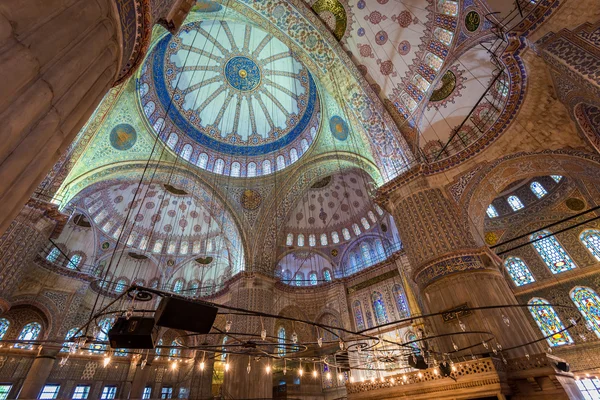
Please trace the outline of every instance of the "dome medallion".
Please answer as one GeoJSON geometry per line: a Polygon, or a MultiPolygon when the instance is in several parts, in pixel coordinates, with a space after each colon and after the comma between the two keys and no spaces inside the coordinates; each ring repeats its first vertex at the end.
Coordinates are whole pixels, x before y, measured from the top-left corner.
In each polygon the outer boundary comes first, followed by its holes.
{"type": "Polygon", "coordinates": [[[184,159],[206,170],[232,176],[257,176],[270,174],[291,165],[307,152],[319,129],[320,111],[316,85],[309,71],[285,44],[261,29],[244,23],[231,21],[198,21],[183,26],[177,36],[166,36],[158,41],[143,67],[138,90],[143,111],[153,129],[168,146],[184,159]]]}

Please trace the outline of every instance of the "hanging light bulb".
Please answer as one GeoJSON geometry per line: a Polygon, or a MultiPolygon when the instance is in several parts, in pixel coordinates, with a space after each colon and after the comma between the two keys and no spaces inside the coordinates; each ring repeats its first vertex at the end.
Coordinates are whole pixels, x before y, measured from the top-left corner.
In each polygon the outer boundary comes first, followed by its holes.
{"type": "Polygon", "coordinates": [[[64,356],[59,363],[60,367],[61,367],[65,366],[68,360],[68,356],[69,358],[68,354],[65,358],[64,356]]]}
{"type": "Polygon", "coordinates": [[[382,375],[381,380],[382,383],[385,382],[385,379],[382,375]]]}
{"type": "Polygon", "coordinates": [[[145,367],[147,363],[147,359],[143,359],[140,364],[140,368],[142,371],[145,367]]]}
{"type": "Polygon", "coordinates": [[[227,320],[225,326],[225,331],[228,332],[230,331],[232,326],[232,322],[231,320],[227,320]]]}
{"type": "Polygon", "coordinates": [[[505,365],[507,364],[507,361],[505,357],[504,356],[503,354],[502,356],[502,360],[505,365]]]}
{"type": "Polygon", "coordinates": [[[471,356],[472,360],[476,360],[476,356],[472,354],[471,356]]]}
{"type": "Polygon", "coordinates": [[[301,378],[303,375],[303,370],[300,366],[298,373],[301,378]]]}
{"type": "Polygon", "coordinates": [[[433,368],[435,369],[433,371],[435,375],[438,375],[439,372],[437,368],[433,368]]]}
{"type": "Polygon", "coordinates": [[[391,379],[390,377],[390,381],[393,385],[395,382],[395,380],[393,377],[391,379]]]}
{"type": "Polygon", "coordinates": [[[331,379],[331,374],[332,373],[328,372],[326,374],[326,379],[331,379]]]}
{"type": "Polygon", "coordinates": [[[291,336],[291,339],[294,344],[297,344],[298,340],[298,336],[296,332],[294,331],[291,336]]]}
{"type": "Polygon", "coordinates": [[[373,376],[371,379],[372,384],[373,383],[375,382],[375,378],[373,376]]]}
{"type": "Polygon", "coordinates": [[[103,360],[103,366],[106,367],[107,367],[111,360],[111,357],[109,355],[105,355],[104,359],[103,360]]]}
{"type": "Polygon", "coordinates": [[[313,370],[312,374],[314,378],[316,378],[318,373],[317,374],[316,365],[313,366],[313,370]]]}
{"type": "Polygon", "coordinates": [[[271,366],[268,364],[266,367],[266,373],[270,373],[271,371],[271,366]]]}
{"type": "Polygon", "coordinates": [[[265,341],[267,336],[267,332],[266,329],[262,329],[261,332],[261,338],[264,342],[265,341]]]}
{"type": "Polygon", "coordinates": [[[343,352],[344,348],[344,343],[340,338],[339,345],[340,350],[342,350],[343,352]]]}
{"type": "Polygon", "coordinates": [[[405,375],[402,376],[402,377],[405,382],[407,380],[407,376],[405,375]]]}
{"type": "Polygon", "coordinates": [[[460,329],[464,332],[466,331],[466,326],[460,319],[459,321],[459,325],[460,329]]]}
{"type": "Polygon", "coordinates": [[[592,330],[593,332],[593,328],[590,322],[588,321],[586,321],[586,329],[591,332],[592,330]]]}
{"type": "Polygon", "coordinates": [[[502,314],[502,319],[504,323],[508,326],[510,326],[510,320],[506,315],[502,314]]]}
{"type": "Polygon", "coordinates": [[[570,318],[569,322],[570,320],[570,322],[573,326],[577,325],[577,321],[573,318],[570,318]]]}
{"type": "Polygon", "coordinates": [[[528,361],[530,359],[530,355],[527,353],[526,352],[525,356],[528,361]]]}
{"type": "Polygon", "coordinates": [[[344,374],[340,373],[338,375],[338,380],[341,381],[343,380],[343,375],[344,374]]]}
{"type": "Polygon", "coordinates": [[[548,353],[552,353],[552,348],[550,347],[548,347],[547,351],[548,353]]]}
{"type": "Polygon", "coordinates": [[[228,360],[225,364],[225,371],[228,372],[230,368],[230,363],[229,365],[228,360]]]}
{"type": "Polygon", "coordinates": [[[418,374],[419,379],[420,378],[424,377],[423,376],[423,375],[420,371],[418,374]]]}
{"type": "Polygon", "coordinates": [[[133,311],[134,311],[133,307],[130,307],[126,310],[125,315],[126,320],[129,320],[133,315],[133,311]]]}
{"type": "Polygon", "coordinates": [[[489,346],[487,342],[485,341],[483,342],[482,343],[482,344],[485,349],[489,349],[489,346]]]}
{"type": "Polygon", "coordinates": [[[353,376],[349,376],[351,377],[349,378],[351,383],[355,382],[354,381],[354,377],[353,376]]]}
{"type": "Polygon", "coordinates": [[[455,351],[458,351],[459,348],[454,341],[452,341],[452,345],[455,351]]]}
{"type": "Polygon", "coordinates": [[[497,349],[500,351],[502,351],[503,348],[501,344],[499,343],[497,343],[497,349]]]}
{"type": "Polygon", "coordinates": [[[174,361],[172,361],[171,365],[171,369],[174,370],[177,368],[177,363],[174,359],[174,361]]]}
{"type": "Polygon", "coordinates": [[[247,365],[247,373],[250,374],[251,370],[251,366],[250,359],[247,365]]]}
{"type": "Polygon", "coordinates": [[[496,348],[493,348],[492,350],[495,355],[497,355],[498,352],[496,348]]]}
{"type": "Polygon", "coordinates": [[[199,365],[200,370],[203,371],[205,368],[205,362],[203,361],[201,361],[199,365]]]}
{"type": "Polygon", "coordinates": [[[587,342],[587,338],[585,334],[583,333],[579,333],[579,336],[581,340],[585,342],[586,340],[587,342]]]}
{"type": "Polygon", "coordinates": [[[287,363],[285,359],[284,360],[284,365],[282,373],[283,371],[283,375],[286,375],[287,373],[287,363]]]}
{"type": "Polygon", "coordinates": [[[321,337],[320,336],[317,340],[318,346],[321,347],[322,347],[323,342],[323,338],[321,337]]]}

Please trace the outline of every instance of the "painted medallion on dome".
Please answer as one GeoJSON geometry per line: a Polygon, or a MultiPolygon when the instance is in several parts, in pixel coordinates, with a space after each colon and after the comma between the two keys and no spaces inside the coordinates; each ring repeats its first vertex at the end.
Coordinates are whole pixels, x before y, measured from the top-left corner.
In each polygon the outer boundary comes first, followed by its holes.
{"type": "Polygon", "coordinates": [[[121,150],[122,151],[130,149],[135,143],[137,139],[137,132],[131,125],[127,124],[119,124],[114,127],[111,132],[109,138],[111,146],[117,150],[121,150]]]}
{"type": "Polygon", "coordinates": [[[333,116],[330,120],[330,130],[333,136],[337,139],[341,141],[345,141],[348,137],[348,127],[345,121],[341,117],[337,116],[333,116]]]}
{"type": "Polygon", "coordinates": [[[249,210],[253,210],[257,209],[260,205],[262,200],[260,193],[254,190],[246,189],[242,194],[240,199],[240,203],[244,209],[249,210]]]}

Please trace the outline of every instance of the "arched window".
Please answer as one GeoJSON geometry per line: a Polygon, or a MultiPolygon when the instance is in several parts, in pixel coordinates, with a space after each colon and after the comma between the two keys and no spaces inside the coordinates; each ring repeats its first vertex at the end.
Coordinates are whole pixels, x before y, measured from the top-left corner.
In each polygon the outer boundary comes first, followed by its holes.
{"type": "Polygon", "coordinates": [[[127,286],[127,282],[126,279],[122,278],[118,280],[115,286],[115,292],[120,293],[121,293],[125,290],[127,286]]]}
{"type": "Polygon", "coordinates": [[[528,302],[529,306],[529,310],[536,323],[544,336],[548,336],[547,340],[550,346],[557,346],[574,343],[568,331],[564,330],[565,328],[563,324],[553,308],[547,301],[541,298],[533,298],[528,302]]]}
{"type": "Polygon", "coordinates": [[[165,123],[165,122],[163,118],[158,118],[153,125],[154,130],[158,133],[162,132],[163,127],[164,129],[165,123]]]}
{"type": "Polygon", "coordinates": [[[320,236],[320,244],[323,246],[327,246],[328,244],[328,239],[326,234],[324,233],[323,232],[320,236]]]}
{"type": "Polygon", "coordinates": [[[155,353],[157,357],[160,357],[162,350],[161,346],[163,345],[163,340],[162,338],[157,341],[155,349],[155,353]]]}
{"type": "Polygon", "coordinates": [[[359,224],[354,223],[353,225],[352,223],[352,228],[356,236],[359,236],[361,233],[361,231],[358,225],[359,224]]]}
{"type": "Polygon", "coordinates": [[[509,257],[505,260],[504,264],[509,274],[516,285],[516,286],[520,286],[534,282],[535,280],[533,276],[527,266],[523,261],[523,260],[517,257],[509,257]]]}
{"type": "Polygon", "coordinates": [[[514,196],[509,196],[507,200],[508,204],[509,204],[513,211],[517,211],[523,208],[524,208],[524,206],[520,199],[516,196],[512,195],[514,196]]]}
{"type": "Polygon", "coordinates": [[[547,194],[546,190],[539,182],[535,181],[530,184],[530,188],[534,194],[535,194],[538,199],[541,198],[547,194]]]}
{"type": "Polygon", "coordinates": [[[197,165],[201,168],[205,169],[208,163],[208,159],[209,159],[208,155],[205,153],[201,153],[198,158],[197,165]]]}
{"type": "Polygon", "coordinates": [[[600,262],[600,230],[594,229],[590,229],[582,232],[580,236],[580,240],[584,245],[592,254],[600,262]]]}
{"type": "Polygon", "coordinates": [[[148,103],[144,105],[144,113],[148,118],[152,115],[155,110],[155,103],[153,102],[148,102],[148,103]]]}
{"type": "Polygon", "coordinates": [[[175,281],[173,288],[173,291],[176,293],[180,293],[183,289],[184,285],[183,280],[179,279],[180,280],[175,281]]]}
{"type": "MultiPolygon", "coordinates": [[[[41,324],[37,322],[32,322],[25,325],[22,329],[17,339],[21,341],[36,341],[41,331],[41,324]]],[[[33,345],[29,344],[16,343],[13,348],[32,349],[33,345]]]]}
{"type": "Polygon", "coordinates": [[[77,269],[82,259],[82,256],[78,254],[76,254],[72,256],[67,266],[70,269],[77,269]]]}
{"type": "Polygon", "coordinates": [[[542,239],[532,243],[533,246],[546,264],[553,274],[556,274],[576,268],[575,265],[564,249],[553,235],[548,231],[541,231],[531,236],[531,240],[542,238],[542,239]]]}
{"type": "Polygon", "coordinates": [[[383,247],[382,241],[380,239],[376,239],[375,242],[375,247],[377,255],[377,259],[382,259],[386,257],[386,255],[385,251],[383,247]]]}
{"type": "Polygon", "coordinates": [[[181,154],[181,158],[182,158],[188,162],[192,154],[193,150],[192,146],[190,144],[186,144],[185,146],[184,144],[181,154]]]}
{"type": "Polygon", "coordinates": [[[232,163],[230,171],[230,176],[235,177],[239,177],[240,175],[241,168],[241,164],[237,161],[232,163]]]}
{"type": "Polygon", "coordinates": [[[298,246],[304,246],[304,236],[303,234],[299,234],[297,238],[297,242],[298,246]]]}
{"type": "Polygon", "coordinates": [[[340,241],[338,233],[335,231],[331,233],[332,240],[334,244],[340,243],[338,242],[340,241]]]}
{"type": "Polygon", "coordinates": [[[389,322],[389,321],[384,301],[383,300],[382,294],[378,292],[373,292],[372,297],[373,307],[378,325],[384,324],[389,322]]]}
{"type": "Polygon", "coordinates": [[[286,346],[285,348],[286,339],[286,335],[285,328],[283,327],[279,327],[277,334],[279,346],[277,351],[279,356],[285,356],[286,352],[286,346]]]}
{"type": "Polygon", "coordinates": [[[309,246],[313,247],[314,246],[316,245],[316,236],[314,234],[310,234],[309,237],[309,246]]]}
{"type": "Polygon", "coordinates": [[[180,247],[180,251],[179,249],[180,254],[187,254],[189,249],[189,245],[187,241],[182,241],[180,247]]]}
{"type": "Polygon", "coordinates": [[[200,286],[198,281],[192,281],[189,286],[189,287],[191,294],[195,296],[199,294],[199,288],[200,286]]]}
{"type": "Polygon", "coordinates": [[[377,204],[374,204],[374,207],[377,213],[381,216],[385,213],[384,212],[382,208],[377,204]]]}
{"type": "Polygon", "coordinates": [[[348,229],[347,228],[343,228],[342,230],[342,234],[344,238],[344,240],[350,240],[350,233],[348,229]]]}
{"type": "Polygon", "coordinates": [[[277,170],[281,170],[285,168],[285,160],[283,156],[281,155],[279,155],[276,159],[276,166],[277,170]]]}
{"type": "Polygon", "coordinates": [[[330,282],[332,279],[331,273],[328,268],[323,270],[323,274],[325,281],[326,281],[330,282]]]}
{"type": "Polygon", "coordinates": [[[361,218],[361,223],[363,226],[365,230],[366,230],[370,229],[370,225],[366,218],[364,217],[361,218]]]}
{"type": "Polygon", "coordinates": [[[285,270],[283,273],[283,281],[288,284],[290,284],[292,279],[292,274],[290,270],[285,270]]]}
{"type": "Polygon", "coordinates": [[[304,275],[300,272],[296,272],[295,277],[296,286],[302,286],[304,282],[304,275]]]}
{"type": "Polygon", "coordinates": [[[374,223],[375,223],[377,219],[376,218],[374,213],[372,212],[374,211],[368,211],[367,216],[368,214],[369,219],[374,223]]]}
{"type": "Polygon", "coordinates": [[[153,252],[158,253],[160,253],[162,250],[163,243],[162,240],[157,240],[154,244],[153,248],[153,252]]]}
{"type": "Polygon", "coordinates": [[[286,240],[286,245],[288,246],[292,246],[293,244],[293,235],[292,233],[288,233],[286,240]]]}
{"type": "Polygon", "coordinates": [[[404,288],[399,284],[395,284],[392,289],[393,293],[396,303],[400,318],[404,318],[409,316],[409,310],[404,291],[404,288]]]}
{"type": "Polygon", "coordinates": [[[560,175],[550,175],[553,180],[557,183],[562,179],[562,176],[560,175]]]}
{"type": "MultiPolygon", "coordinates": [[[[112,320],[109,318],[105,318],[98,323],[98,332],[96,335],[96,341],[101,342],[108,341],[108,333],[111,328],[112,324],[112,320]]],[[[90,351],[93,353],[97,354],[101,353],[105,350],[107,346],[103,344],[97,343],[91,344],[90,351]]]]}
{"type": "Polygon", "coordinates": [[[311,272],[309,275],[310,284],[313,285],[317,285],[317,276],[316,272],[311,272]]]}
{"type": "Polygon", "coordinates": [[[358,330],[362,330],[366,328],[364,323],[361,305],[360,301],[356,300],[353,304],[353,311],[356,324],[358,330]]]}
{"type": "Polygon", "coordinates": [[[293,147],[290,151],[290,159],[291,163],[293,163],[298,160],[298,154],[296,149],[294,148],[293,147]]]}
{"type": "Polygon", "coordinates": [[[221,159],[217,159],[214,164],[213,168],[213,172],[217,174],[222,174],[224,169],[225,164],[223,160],[221,159]]]}
{"type": "Polygon", "coordinates": [[[0,318],[0,340],[2,340],[8,330],[10,323],[6,318],[0,318]]]}
{"type": "Polygon", "coordinates": [[[155,278],[150,281],[149,286],[151,288],[158,289],[159,283],[159,279],[157,278],[155,278]]]}
{"type": "Polygon", "coordinates": [[[247,166],[247,177],[255,177],[256,175],[256,165],[254,162],[250,162],[247,166]]]}
{"type": "Polygon", "coordinates": [[[226,345],[228,338],[227,336],[224,336],[222,343],[222,346],[221,361],[225,361],[227,357],[226,350],[226,345]]]}
{"type": "Polygon", "coordinates": [[[410,347],[412,347],[417,355],[420,354],[421,351],[418,343],[418,339],[415,333],[411,331],[406,336],[406,341],[410,347]]]}
{"type": "Polygon", "coordinates": [[[271,172],[271,164],[270,160],[264,160],[262,164],[262,174],[265,175],[270,174],[271,172]]]}
{"type": "Polygon", "coordinates": [[[371,264],[372,262],[370,247],[368,243],[366,242],[362,242],[360,246],[361,255],[365,265],[367,266],[371,264]]]}
{"type": "Polygon", "coordinates": [[[306,139],[302,139],[301,142],[301,148],[303,153],[304,153],[308,150],[309,144],[308,146],[308,141],[306,139]]]}
{"type": "Polygon", "coordinates": [[[494,218],[499,216],[499,215],[495,207],[491,204],[490,204],[487,209],[486,212],[488,217],[490,218],[494,218]]]}
{"type": "Polygon", "coordinates": [[[180,345],[176,340],[173,340],[171,344],[171,347],[169,351],[169,357],[174,358],[178,358],[181,356],[181,352],[180,345]]]}
{"type": "Polygon", "coordinates": [[[570,293],[571,298],[581,313],[583,317],[588,324],[594,331],[597,336],[600,337],[600,298],[595,291],[589,288],[579,286],[572,289],[570,293]]]}
{"type": "Polygon", "coordinates": [[[69,330],[65,336],[65,340],[62,347],[60,351],[63,352],[68,352],[71,346],[71,345],[75,342],[71,340],[72,337],[79,332],[79,328],[73,328],[69,330]]]}
{"type": "Polygon", "coordinates": [[[46,260],[50,262],[56,262],[56,261],[61,253],[60,254],[60,250],[56,247],[53,247],[46,257],[46,260]]]}

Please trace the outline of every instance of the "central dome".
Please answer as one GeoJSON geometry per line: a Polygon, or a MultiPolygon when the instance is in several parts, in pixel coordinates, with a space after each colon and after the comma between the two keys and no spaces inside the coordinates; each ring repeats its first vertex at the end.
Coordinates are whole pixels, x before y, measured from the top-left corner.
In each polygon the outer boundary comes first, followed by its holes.
{"type": "Polygon", "coordinates": [[[263,30],[244,23],[227,21],[201,21],[184,25],[177,36],[166,36],[158,42],[143,67],[139,91],[144,113],[157,133],[181,157],[207,170],[233,176],[248,176],[265,175],[284,168],[298,160],[309,148],[319,127],[319,102],[315,83],[310,73],[285,44],[263,30]]]}

